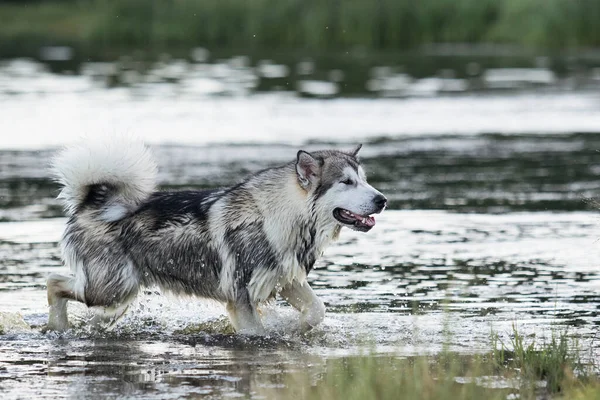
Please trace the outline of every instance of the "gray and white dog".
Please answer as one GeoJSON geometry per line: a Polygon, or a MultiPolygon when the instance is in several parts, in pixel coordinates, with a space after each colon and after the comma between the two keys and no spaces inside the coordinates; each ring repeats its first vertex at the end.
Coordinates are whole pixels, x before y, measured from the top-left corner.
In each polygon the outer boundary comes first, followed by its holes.
{"type": "Polygon", "coordinates": [[[62,331],[68,328],[67,300],[76,300],[101,311],[99,319],[115,320],[123,314],[141,287],[157,286],[166,291],[212,299],[225,303],[232,323],[237,332],[245,334],[264,334],[264,328],[257,310],[258,306],[278,293],[300,312],[302,329],[309,329],[320,323],[324,317],[325,307],[307,282],[307,275],[328,244],[337,238],[342,227],[367,232],[376,224],[371,214],[382,212],[386,205],[386,198],[369,184],[357,157],[360,146],[349,152],[330,150],[312,152],[298,151],[296,160],[280,167],[266,169],[229,188],[204,191],[155,191],[156,163],[142,142],[83,144],[67,148],[53,161],[54,175],[63,188],[59,196],[64,202],[69,218],[61,243],[63,261],[71,268],[73,276],[51,275],[47,282],[49,309],[48,330],[62,331]]]}

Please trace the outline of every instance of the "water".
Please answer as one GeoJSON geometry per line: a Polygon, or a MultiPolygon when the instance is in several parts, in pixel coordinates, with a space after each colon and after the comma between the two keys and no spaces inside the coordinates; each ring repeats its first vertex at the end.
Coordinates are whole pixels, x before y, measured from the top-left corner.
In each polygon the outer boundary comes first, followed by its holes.
{"type": "Polygon", "coordinates": [[[289,93],[229,94],[190,94],[178,82],[111,88],[95,86],[89,77],[52,75],[31,64],[33,78],[0,92],[0,318],[0,388],[4,398],[110,397],[160,398],[244,396],[257,399],[266,392],[276,393],[295,372],[310,370],[317,380],[329,358],[359,355],[367,349],[376,353],[406,356],[437,353],[448,343],[451,350],[467,354],[489,350],[491,330],[507,341],[514,323],[524,333],[542,340],[565,328],[594,354],[599,350],[597,338],[600,303],[598,215],[594,201],[600,189],[600,135],[598,131],[600,98],[593,90],[521,90],[498,93],[471,92],[427,98],[339,98],[332,100],[308,99],[289,93]],[[65,273],[57,243],[65,223],[55,184],[48,179],[46,165],[57,147],[84,133],[103,134],[122,131],[148,139],[160,165],[159,181],[162,188],[207,188],[233,184],[249,173],[293,159],[299,147],[311,150],[325,147],[350,148],[358,141],[366,143],[361,152],[370,182],[390,198],[390,209],[377,217],[377,226],[367,234],[343,231],[340,240],[328,249],[308,279],[329,309],[323,324],[305,336],[297,332],[297,313],[281,301],[262,308],[269,338],[247,338],[231,335],[222,305],[199,300],[175,298],[148,288],[136,301],[131,310],[111,331],[91,331],[85,323],[89,315],[82,305],[69,305],[74,329],[62,336],[39,332],[47,317],[45,278],[52,272],[65,273]]]}
{"type": "Polygon", "coordinates": [[[263,310],[270,339],[246,339],[222,334],[224,308],[214,304],[163,297],[149,291],[138,300],[131,311],[110,333],[91,332],[82,325],[86,315],[83,307],[71,306],[77,328],[63,337],[40,334],[38,328],[46,319],[44,275],[62,270],[55,243],[65,219],[1,224],[0,234],[4,256],[0,300],[4,311],[21,313],[34,330],[4,334],[0,347],[0,386],[10,394],[38,393],[40,397],[83,397],[98,394],[164,398],[166,392],[178,396],[208,393],[218,397],[226,393],[253,394],[262,386],[284,381],[286,375],[309,367],[323,369],[327,358],[359,354],[367,347],[378,353],[396,352],[406,355],[438,353],[448,339],[452,350],[469,353],[486,350],[492,329],[507,341],[514,322],[525,335],[535,334],[539,340],[567,327],[586,346],[597,346],[598,313],[600,280],[598,276],[597,215],[589,212],[554,213],[522,212],[496,215],[451,213],[444,211],[388,211],[379,218],[378,226],[368,234],[344,232],[339,243],[328,250],[309,280],[329,308],[324,324],[305,336],[296,333],[296,313],[284,304],[271,305],[263,310]],[[188,327],[188,333],[177,333],[188,327]]]}

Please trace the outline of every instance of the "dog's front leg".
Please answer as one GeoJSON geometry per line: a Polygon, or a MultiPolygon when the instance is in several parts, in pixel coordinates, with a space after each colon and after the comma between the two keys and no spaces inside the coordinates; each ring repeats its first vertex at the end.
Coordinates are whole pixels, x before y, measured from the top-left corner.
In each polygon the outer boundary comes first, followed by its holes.
{"type": "Polygon", "coordinates": [[[284,299],[301,313],[301,327],[303,331],[306,331],[321,323],[324,318],[325,312],[325,306],[322,300],[318,298],[306,280],[302,283],[295,280],[283,288],[280,293],[284,299]]]}
{"type": "Polygon", "coordinates": [[[251,302],[247,294],[242,294],[234,301],[227,303],[227,310],[232,324],[237,333],[249,335],[265,335],[265,330],[257,310],[256,305],[251,302]]]}

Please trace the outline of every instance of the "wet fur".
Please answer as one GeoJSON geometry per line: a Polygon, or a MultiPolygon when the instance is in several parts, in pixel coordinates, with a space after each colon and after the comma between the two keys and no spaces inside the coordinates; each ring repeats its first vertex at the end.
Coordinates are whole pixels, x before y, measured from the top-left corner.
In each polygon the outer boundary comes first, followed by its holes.
{"type": "MultiPolygon", "coordinates": [[[[66,300],[79,301],[103,311],[105,318],[119,318],[142,287],[157,286],[166,291],[212,299],[225,303],[234,327],[241,333],[260,334],[265,333],[255,307],[278,292],[301,312],[302,327],[307,329],[319,323],[324,315],[324,306],[306,282],[306,277],[328,244],[338,236],[342,225],[332,217],[333,203],[339,202],[342,195],[333,196],[333,189],[343,174],[354,174],[358,182],[364,174],[354,152],[324,151],[311,153],[299,152],[296,160],[282,166],[261,171],[235,186],[221,190],[168,192],[154,191],[156,167],[147,150],[140,143],[123,143],[115,145],[83,145],[67,149],[56,158],[54,172],[63,188],[61,193],[69,218],[61,243],[64,262],[71,267],[73,277],[53,275],[48,279],[49,329],[61,331],[68,327],[66,300]]],[[[359,191],[365,199],[362,211],[370,213],[382,211],[371,199],[382,195],[363,181],[347,199],[354,199],[359,191]]]]}

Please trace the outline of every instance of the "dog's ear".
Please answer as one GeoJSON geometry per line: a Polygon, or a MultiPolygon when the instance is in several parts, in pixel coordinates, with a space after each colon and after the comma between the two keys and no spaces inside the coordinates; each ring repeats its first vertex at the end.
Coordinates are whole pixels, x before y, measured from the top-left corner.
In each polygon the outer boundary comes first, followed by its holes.
{"type": "Polygon", "coordinates": [[[306,151],[300,150],[297,154],[296,168],[298,179],[302,187],[307,188],[310,184],[315,182],[318,177],[320,173],[320,169],[323,163],[322,159],[316,157],[306,151]]]}
{"type": "Polygon", "coordinates": [[[363,145],[361,144],[359,144],[348,153],[354,157],[357,157],[358,152],[359,152],[363,145]]]}

